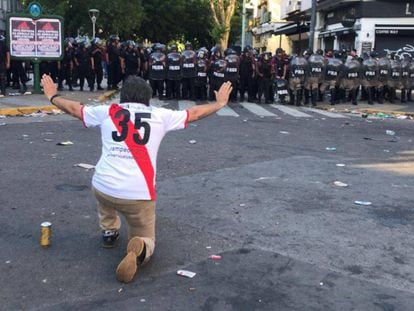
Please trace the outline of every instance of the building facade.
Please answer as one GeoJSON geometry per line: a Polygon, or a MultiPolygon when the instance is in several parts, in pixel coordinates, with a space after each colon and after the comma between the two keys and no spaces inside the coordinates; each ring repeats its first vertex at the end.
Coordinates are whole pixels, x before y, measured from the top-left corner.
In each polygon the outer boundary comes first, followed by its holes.
{"type": "Polygon", "coordinates": [[[21,10],[21,6],[20,1],[16,0],[0,0],[0,33],[4,34],[6,30],[6,17],[8,13],[13,12],[17,12],[21,10]]]}
{"type": "Polygon", "coordinates": [[[286,36],[274,36],[274,31],[287,23],[281,19],[281,4],[282,0],[256,0],[254,4],[253,13],[253,18],[249,21],[249,25],[253,38],[253,47],[261,53],[266,51],[274,53],[276,49],[280,47],[286,50],[289,48],[288,42],[286,36]]]}

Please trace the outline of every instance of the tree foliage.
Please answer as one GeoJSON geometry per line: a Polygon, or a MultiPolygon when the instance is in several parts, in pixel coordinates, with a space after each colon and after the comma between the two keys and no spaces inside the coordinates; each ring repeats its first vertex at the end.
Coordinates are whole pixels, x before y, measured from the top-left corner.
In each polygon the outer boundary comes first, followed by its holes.
{"type": "MultiPolygon", "coordinates": [[[[65,29],[65,36],[76,36],[80,34],[87,34],[92,37],[92,23],[89,16],[88,10],[93,8],[101,11],[96,26],[96,35],[102,38],[106,38],[112,34],[117,34],[123,39],[137,39],[142,40],[147,39],[152,42],[159,42],[168,43],[173,41],[178,42],[191,41],[196,47],[205,46],[211,46],[218,42],[223,43],[226,39],[226,46],[229,39],[233,41],[237,40],[240,27],[241,14],[237,3],[242,0],[118,0],[38,0],[47,13],[60,15],[64,17],[65,29]],[[215,15],[212,14],[212,4],[215,9],[215,15]],[[221,7],[225,11],[224,15],[221,11],[221,7]],[[230,8],[234,5],[234,9],[230,8]]],[[[23,1],[25,6],[31,1],[23,1]]]]}

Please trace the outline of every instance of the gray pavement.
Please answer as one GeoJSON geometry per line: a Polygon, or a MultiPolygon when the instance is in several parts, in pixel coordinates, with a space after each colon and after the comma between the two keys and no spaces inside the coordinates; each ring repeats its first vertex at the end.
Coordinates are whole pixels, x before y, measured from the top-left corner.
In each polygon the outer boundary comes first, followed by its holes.
{"type": "MultiPolygon", "coordinates": [[[[236,310],[412,310],[414,305],[413,204],[414,149],[411,120],[363,118],[348,114],[331,117],[314,110],[295,109],[306,116],[302,117],[265,105],[260,106],[274,116],[260,116],[238,104],[229,104],[238,117],[217,115],[190,125],[188,129],[170,134],[165,138],[158,157],[157,248],[151,263],[142,268],[133,284],[117,283],[114,270],[123,256],[126,243],[124,230],[118,249],[102,250],[95,212],[95,203],[90,191],[90,180],[93,172],[72,166],[77,163],[96,163],[100,150],[99,131],[85,128],[67,115],[0,119],[3,143],[0,148],[4,161],[0,163],[2,217],[0,221],[0,275],[4,283],[0,296],[0,309],[11,310],[236,310]],[[38,242],[40,223],[47,220],[53,223],[52,248],[41,249],[38,242]],[[192,280],[176,276],[177,269],[186,269],[198,273],[192,280]],[[337,188],[333,184],[337,179],[350,185],[345,188],[337,188]],[[372,206],[354,205],[355,200],[372,201],[372,206]],[[70,139],[75,145],[63,147],[55,143],[70,139]],[[217,253],[223,258],[216,262],[207,257],[217,253]],[[387,135],[385,130],[393,130],[397,135],[387,135]],[[327,151],[326,147],[335,147],[336,151],[327,151]]],[[[177,109],[180,103],[157,101],[157,105],[177,109]]]]}

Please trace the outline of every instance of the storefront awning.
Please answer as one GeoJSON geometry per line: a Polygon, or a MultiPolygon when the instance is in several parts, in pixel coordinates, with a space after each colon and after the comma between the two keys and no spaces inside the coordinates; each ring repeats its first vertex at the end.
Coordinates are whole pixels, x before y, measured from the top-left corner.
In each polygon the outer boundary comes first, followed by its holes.
{"type": "Polygon", "coordinates": [[[291,35],[301,33],[308,32],[310,28],[309,23],[302,24],[296,23],[291,23],[284,26],[280,27],[275,30],[273,34],[276,35],[291,35]]]}
{"type": "Polygon", "coordinates": [[[392,24],[388,25],[384,24],[376,24],[375,27],[375,34],[378,35],[395,35],[404,36],[402,35],[409,36],[413,36],[414,34],[414,25],[398,25],[392,24]]]}
{"type": "Polygon", "coordinates": [[[331,30],[323,31],[319,33],[319,38],[322,38],[335,36],[346,35],[344,34],[354,33],[354,29],[351,27],[347,27],[349,28],[340,28],[331,30]]]}

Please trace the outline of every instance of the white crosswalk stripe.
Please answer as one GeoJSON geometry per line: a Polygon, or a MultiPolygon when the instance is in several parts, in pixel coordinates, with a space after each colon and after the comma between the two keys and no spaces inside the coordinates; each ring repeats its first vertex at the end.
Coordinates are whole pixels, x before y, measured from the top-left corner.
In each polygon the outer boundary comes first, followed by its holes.
{"type": "Polygon", "coordinates": [[[217,115],[222,116],[228,116],[239,117],[239,113],[238,115],[234,110],[227,106],[224,107],[215,113],[217,113],[217,115]]]}
{"type": "Polygon", "coordinates": [[[305,118],[312,118],[312,116],[310,115],[293,108],[288,107],[283,105],[271,104],[270,106],[279,110],[286,114],[290,115],[294,117],[305,118]]]}
{"type": "Polygon", "coordinates": [[[150,100],[150,104],[153,106],[158,108],[168,105],[168,102],[163,101],[158,99],[159,98],[153,98],[150,100]]]}
{"type": "Polygon", "coordinates": [[[335,113],[319,109],[310,108],[306,107],[301,107],[306,111],[307,111],[320,114],[324,116],[326,116],[332,118],[348,118],[348,117],[339,113],[335,113]]]}
{"type": "Polygon", "coordinates": [[[184,100],[178,102],[179,108],[179,110],[183,110],[188,109],[192,107],[196,104],[194,101],[184,100]]]}
{"type": "Polygon", "coordinates": [[[256,104],[252,103],[243,102],[241,103],[240,103],[244,108],[257,115],[265,117],[270,116],[277,116],[277,115],[271,112],[256,104]]]}

